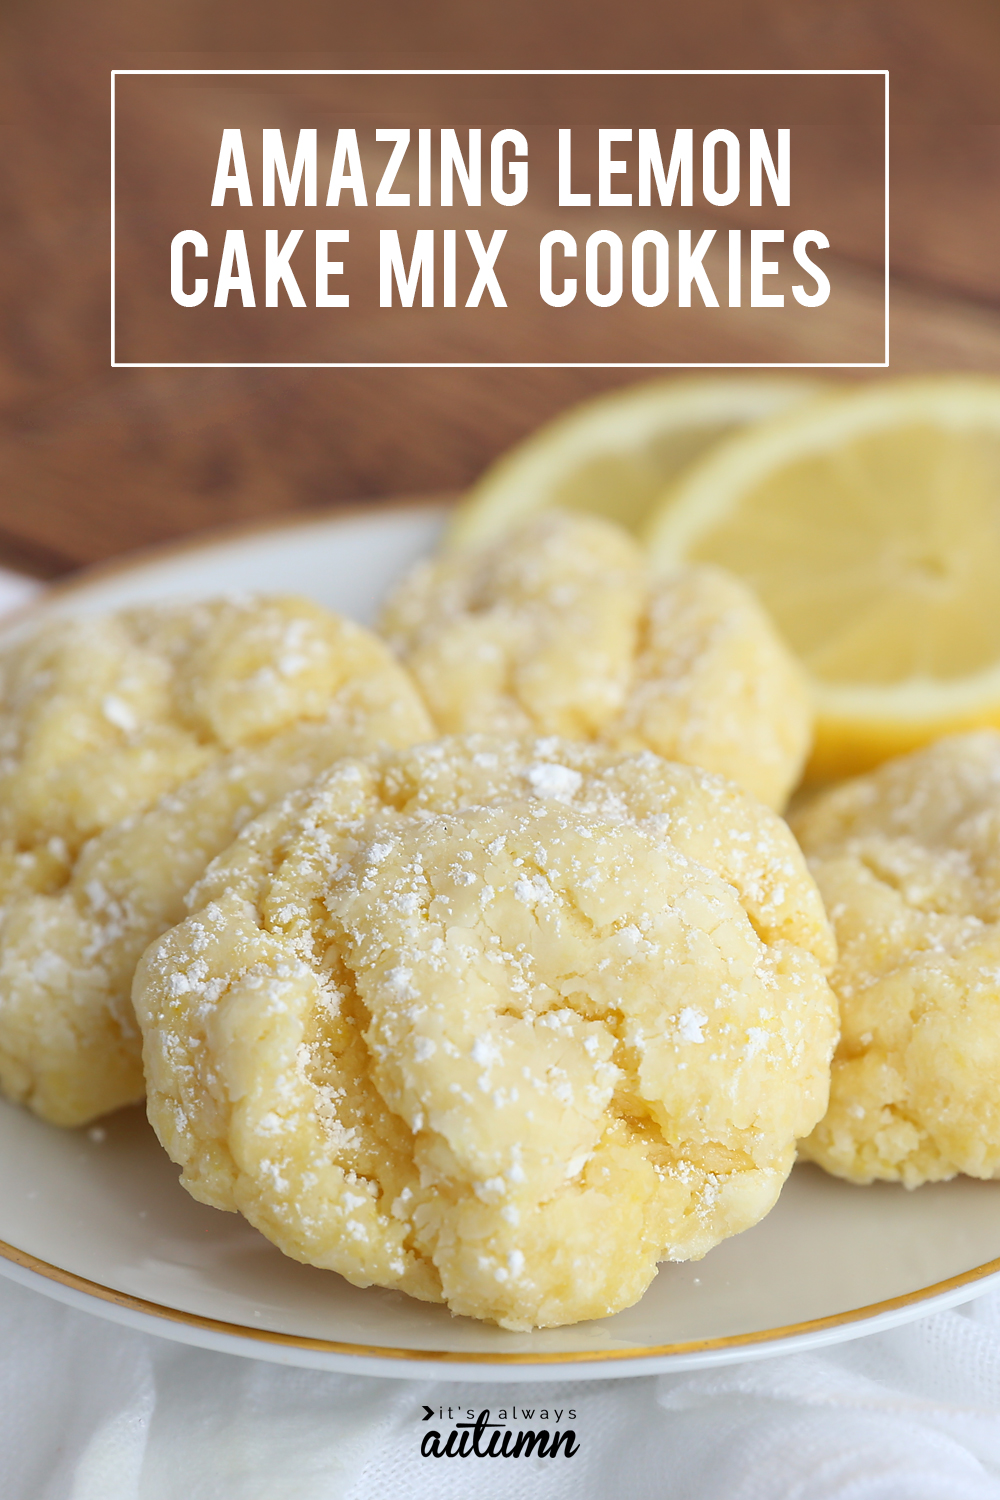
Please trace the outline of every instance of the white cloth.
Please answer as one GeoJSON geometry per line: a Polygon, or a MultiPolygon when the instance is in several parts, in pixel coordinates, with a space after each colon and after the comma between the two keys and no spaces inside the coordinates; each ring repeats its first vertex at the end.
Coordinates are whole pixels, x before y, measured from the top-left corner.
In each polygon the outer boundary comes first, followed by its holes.
{"type": "MultiPolygon", "coordinates": [[[[684,1374],[603,1381],[500,1385],[380,1379],[319,1373],[216,1354],[127,1330],[0,1279],[0,1497],[4,1500],[417,1500],[536,1500],[898,1500],[1000,1500],[1000,1293],[900,1328],[821,1351],[684,1374]],[[549,1411],[548,1428],[574,1429],[579,1450],[568,1458],[421,1458],[421,1438],[433,1427],[445,1442],[454,1422],[423,1417],[427,1407],[465,1412],[549,1411]]],[[[26,602],[37,586],[0,568],[0,612],[26,602]]],[[[509,1424],[538,1430],[539,1418],[509,1424]]]]}
{"type": "Polygon", "coordinates": [[[0,1281],[0,1494],[7,1500],[418,1500],[536,1500],[877,1500],[1000,1500],[1000,1294],[879,1334],[820,1351],[674,1375],[603,1381],[500,1385],[380,1379],[300,1370],[194,1349],[129,1330],[72,1309],[10,1282],[0,1281]],[[433,1427],[445,1440],[452,1422],[424,1419],[424,1407],[449,1407],[459,1421],[467,1410],[548,1409],[548,1428],[574,1428],[579,1449],[571,1458],[421,1458],[422,1435],[433,1427]]]}
{"type": "Polygon", "coordinates": [[[27,604],[40,590],[42,586],[35,580],[0,566],[0,614],[6,613],[27,604]]]}

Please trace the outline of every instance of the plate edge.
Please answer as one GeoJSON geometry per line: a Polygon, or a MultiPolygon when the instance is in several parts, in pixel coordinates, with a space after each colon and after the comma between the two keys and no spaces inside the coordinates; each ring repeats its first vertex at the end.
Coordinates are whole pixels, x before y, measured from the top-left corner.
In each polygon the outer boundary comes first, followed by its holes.
{"type": "Polygon", "coordinates": [[[45,1261],[6,1242],[0,1240],[0,1257],[45,1279],[138,1314],[210,1332],[222,1336],[306,1351],[367,1359],[411,1361],[440,1365],[544,1366],[618,1363],[687,1356],[754,1347],[864,1321],[947,1294],[1000,1272],[1000,1258],[912,1292],[824,1317],[742,1334],[663,1345],[639,1346],[627,1349],[539,1354],[411,1349],[320,1339],[233,1323],[159,1304],[107,1286],[45,1261]]]}
{"type": "Polygon", "coordinates": [[[292,532],[301,529],[399,512],[414,513],[424,510],[445,513],[458,503],[460,496],[457,492],[440,492],[423,495],[378,497],[367,500],[345,501],[306,510],[297,510],[282,517],[262,516],[200,529],[174,538],[134,548],[100,561],[89,563],[51,580],[36,580],[41,588],[34,598],[3,615],[2,628],[19,625],[52,600],[72,595],[109,579],[166,561],[245,539],[292,532]]]}

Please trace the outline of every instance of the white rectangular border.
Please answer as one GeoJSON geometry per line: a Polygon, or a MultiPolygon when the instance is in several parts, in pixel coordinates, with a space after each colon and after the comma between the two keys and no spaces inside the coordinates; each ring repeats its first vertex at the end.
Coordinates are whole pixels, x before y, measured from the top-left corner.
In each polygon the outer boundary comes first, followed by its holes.
{"type": "Polygon", "coordinates": [[[230,369],[836,369],[880,369],[889,368],[889,71],[880,69],[112,69],[111,82],[111,368],[230,369]],[[884,248],[884,360],[880,362],[401,362],[124,362],[116,360],[115,245],[115,89],[117,76],[581,76],[882,76],[884,80],[884,122],[885,144],[884,179],[885,203],[884,248]]]}

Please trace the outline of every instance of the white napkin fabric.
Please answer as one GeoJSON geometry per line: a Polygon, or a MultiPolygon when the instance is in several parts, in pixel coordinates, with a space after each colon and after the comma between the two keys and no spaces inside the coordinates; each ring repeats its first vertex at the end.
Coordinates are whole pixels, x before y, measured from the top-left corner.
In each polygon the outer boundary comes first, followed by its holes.
{"type": "Polygon", "coordinates": [[[536,1500],[876,1500],[1000,1500],[1000,1293],[896,1329],[819,1351],[661,1377],[509,1384],[381,1379],[301,1370],[192,1348],[127,1329],[70,1308],[11,1282],[0,1281],[0,1492],[5,1500],[416,1500],[536,1500]],[[421,1458],[421,1439],[432,1428],[446,1440],[454,1422],[486,1407],[492,1413],[546,1409],[550,1418],[510,1422],[513,1427],[574,1429],[579,1450],[569,1458],[421,1458]],[[423,1418],[426,1407],[453,1409],[453,1421],[423,1418]]]}
{"type": "Polygon", "coordinates": [[[0,614],[6,613],[25,605],[41,590],[42,585],[35,580],[0,566],[0,614]]]}

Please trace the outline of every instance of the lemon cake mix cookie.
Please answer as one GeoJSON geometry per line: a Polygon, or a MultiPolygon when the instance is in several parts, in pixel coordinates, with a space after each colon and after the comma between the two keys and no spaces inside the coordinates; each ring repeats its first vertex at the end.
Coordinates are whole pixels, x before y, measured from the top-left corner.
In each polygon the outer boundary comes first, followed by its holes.
{"type": "Polygon", "coordinates": [[[825,1111],[836,1005],[823,973],[834,947],[820,898],[785,823],[729,782],[697,769],[557,738],[519,742],[474,735],[341,762],[248,825],[187,896],[191,915],[147,949],[136,971],[133,999],[143,1031],[150,1120],[195,1198],[239,1211],[289,1255],[366,1285],[378,1283],[517,1330],[611,1314],[639,1298],[662,1259],[688,1260],[759,1220],[774,1203],[802,1137],[825,1111]]]}
{"type": "Polygon", "coordinates": [[[244,598],[129,610],[103,618],[50,625],[0,656],[0,1087],[54,1123],[77,1124],[142,1096],[141,1045],[129,998],[133,968],[146,943],[183,914],[183,894],[213,856],[268,802],[309,780],[339,755],[428,738],[431,726],[411,682],[377,637],[305,600],[244,598]]]}
{"type": "Polygon", "coordinates": [[[600,740],[627,750],[648,748],[663,756],[723,773],[779,810],[799,777],[811,741],[811,706],[804,677],[747,587],[713,567],[683,567],[651,583],[638,546],[623,530],[604,520],[555,511],[533,517],[486,546],[448,552],[418,565],[398,587],[384,609],[380,628],[412,672],[442,732],[545,733],[600,740]]]}
{"type": "Polygon", "coordinates": [[[986,730],[941,741],[821,795],[792,821],[834,923],[841,956],[830,978],[841,1004],[842,1034],[833,1068],[829,1112],[802,1147],[803,1153],[840,1177],[863,1183],[882,1178],[912,1186],[962,1173],[985,1178],[1000,1176],[1000,733],[986,730]]]}

